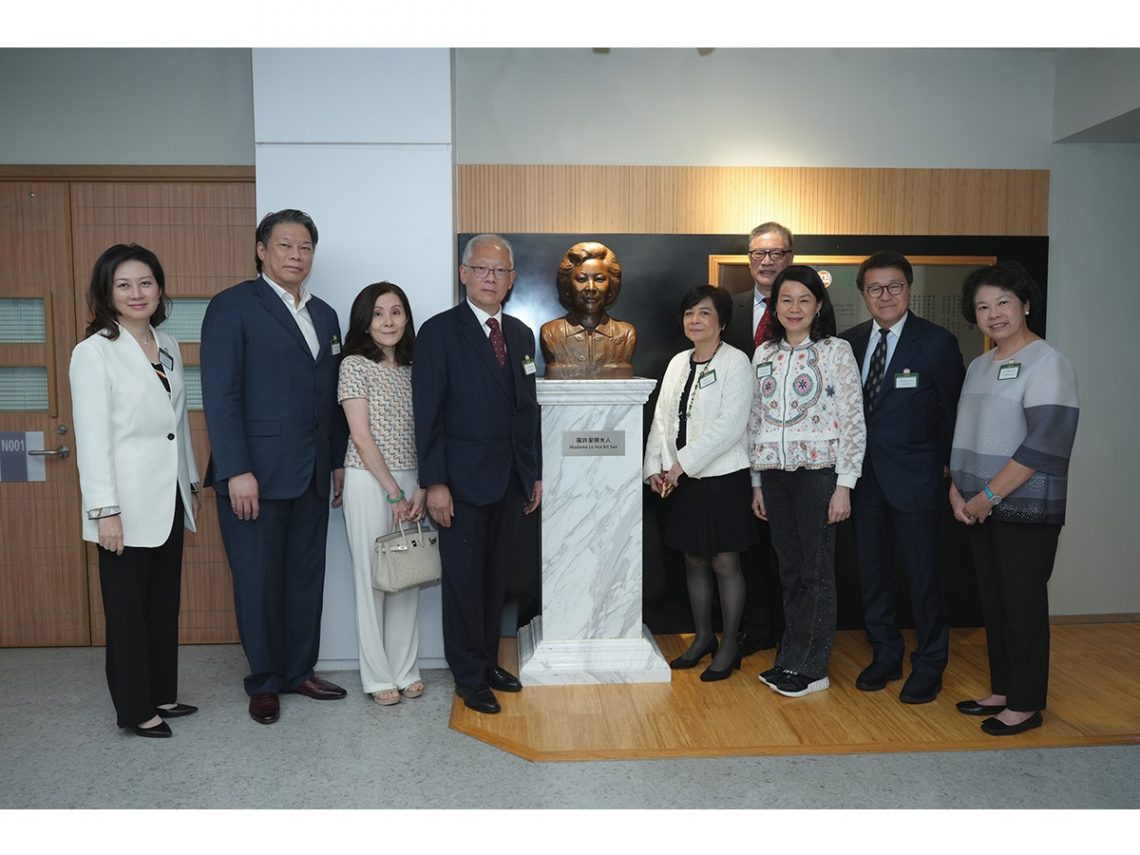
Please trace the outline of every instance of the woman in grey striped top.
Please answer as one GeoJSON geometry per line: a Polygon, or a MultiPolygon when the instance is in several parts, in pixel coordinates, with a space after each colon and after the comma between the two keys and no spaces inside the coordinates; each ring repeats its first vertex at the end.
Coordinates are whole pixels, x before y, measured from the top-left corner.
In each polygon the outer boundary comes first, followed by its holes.
{"type": "Polygon", "coordinates": [[[986,625],[991,692],[986,698],[959,702],[957,710],[968,715],[987,715],[981,729],[992,735],[1011,735],[1040,726],[1046,702],[1049,650],[1049,620],[1047,590],[1065,512],[1068,467],[1078,419],[1077,383],[1073,369],[1064,356],[1029,328],[1030,315],[1042,307],[1039,289],[1027,272],[1017,262],[1003,262],[971,273],[963,287],[963,316],[993,340],[995,347],[974,360],[968,368],[959,404],[950,465],[953,480],[949,497],[956,519],[973,528],[970,533],[986,625]]]}

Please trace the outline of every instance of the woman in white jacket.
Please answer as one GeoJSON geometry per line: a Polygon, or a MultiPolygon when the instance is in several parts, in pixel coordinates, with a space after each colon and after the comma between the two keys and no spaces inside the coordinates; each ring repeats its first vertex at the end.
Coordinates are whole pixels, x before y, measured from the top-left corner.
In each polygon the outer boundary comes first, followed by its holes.
{"type": "Polygon", "coordinates": [[[775,280],[770,297],[771,321],[766,337],[753,354],[755,392],[749,424],[754,513],[769,522],[783,589],[786,627],[774,666],[759,678],[780,694],[795,697],[829,688],[827,665],[836,630],[835,525],[850,516],[850,493],[861,473],[866,437],[860,374],[849,343],[837,337],[834,312],[818,272],[802,264],[787,267],[775,280]]]}
{"type": "Polygon", "coordinates": [[[684,332],[694,347],[677,354],[666,369],[647,444],[643,474],[651,489],[669,500],[665,544],[684,553],[687,583],[696,635],[687,651],[669,664],[675,669],[692,668],[708,653],[714,657],[700,678],[706,682],[725,679],[741,666],[736,634],[744,605],[745,589],[739,553],[754,545],[759,535],[749,515],[750,476],[746,442],[752,383],[746,354],[722,342],[721,336],[732,315],[731,295],[708,284],[691,289],[681,301],[681,320],[684,332]],[[713,629],[712,612],[714,580],[719,593],[723,622],[723,637],[719,647],[713,629]]]}
{"type": "Polygon", "coordinates": [[[170,737],[172,731],[163,719],[188,715],[198,708],[177,702],[178,623],[184,526],[194,532],[199,478],[191,443],[186,405],[183,366],[175,339],[154,329],[166,319],[164,272],[155,254],[141,246],[118,244],[104,251],[94,266],[87,300],[92,316],[85,337],[74,349],[69,371],[84,516],[83,538],[98,544],[100,581],[106,624],[106,674],[119,725],[143,737],[170,737]]]}

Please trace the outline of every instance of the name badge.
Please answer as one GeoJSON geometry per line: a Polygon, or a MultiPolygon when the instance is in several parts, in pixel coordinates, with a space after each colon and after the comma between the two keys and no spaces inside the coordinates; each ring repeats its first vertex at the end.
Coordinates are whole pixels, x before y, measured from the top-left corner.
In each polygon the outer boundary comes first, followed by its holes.
{"type": "Polygon", "coordinates": [[[335,356],[341,354],[341,343],[338,336],[335,335],[331,338],[330,345],[331,354],[335,356]]]}
{"type": "Polygon", "coordinates": [[[174,367],[174,361],[172,355],[160,348],[159,353],[160,361],[167,370],[173,371],[174,367]]]}
{"type": "Polygon", "coordinates": [[[901,373],[895,375],[894,384],[894,389],[912,389],[917,388],[920,374],[910,372],[908,368],[901,373]]]}
{"type": "Polygon", "coordinates": [[[1016,379],[1020,374],[1021,363],[1008,363],[999,367],[998,376],[998,380],[1009,380],[1016,379]]]}
{"type": "Polygon", "coordinates": [[[534,375],[536,372],[536,367],[532,358],[528,355],[522,359],[522,368],[525,375],[534,375]]]}
{"type": "Polygon", "coordinates": [[[716,382],[716,374],[715,370],[710,370],[703,373],[698,377],[698,388],[704,388],[716,382]]]}
{"type": "Polygon", "coordinates": [[[757,365],[756,368],[756,378],[759,379],[773,375],[773,366],[771,362],[765,362],[757,365]]]}

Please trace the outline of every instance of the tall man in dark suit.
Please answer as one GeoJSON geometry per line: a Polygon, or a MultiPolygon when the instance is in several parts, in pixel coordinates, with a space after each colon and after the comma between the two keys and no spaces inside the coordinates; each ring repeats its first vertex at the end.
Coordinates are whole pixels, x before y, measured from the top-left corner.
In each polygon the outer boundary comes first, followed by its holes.
{"type": "Polygon", "coordinates": [[[903,640],[897,628],[891,559],[896,555],[907,576],[917,638],[910,674],[899,695],[902,702],[915,704],[932,702],[940,691],[948,654],[948,626],[939,565],[939,532],[947,499],[946,474],[964,368],[958,342],[951,332],[908,311],[914,272],[909,261],[899,253],[882,250],[867,258],[858,269],[856,283],[873,318],[843,333],[862,369],[868,446],[862,475],[852,495],[852,516],[860,573],[867,636],[873,650],[873,662],[856,678],[857,689],[875,691],[902,677],[903,640]]]}
{"type": "MultiPolygon", "coordinates": [[[[749,267],[755,287],[734,296],[731,321],[724,334],[725,342],[743,351],[751,358],[767,323],[764,319],[768,308],[768,301],[775,279],[794,260],[794,240],[790,230],[777,222],[766,222],[753,229],[749,237],[748,249],[749,267]]],[[[775,647],[779,641],[784,627],[782,592],[767,522],[756,520],[761,534],[760,542],[741,556],[746,585],[746,600],[738,641],[741,654],[746,656],[759,650],[775,647]]]]}
{"type": "Polygon", "coordinates": [[[519,679],[498,665],[501,612],[514,561],[514,538],[521,516],[537,509],[542,496],[540,414],[536,394],[533,331],[521,321],[501,311],[515,280],[513,252],[507,240],[495,235],[476,235],[466,245],[458,274],[466,290],[466,300],[424,322],[418,334],[413,372],[413,399],[420,484],[428,486],[428,511],[440,528],[444,653],[465,706],[485,714],[501,711],[493,691],[521,691],[519,679]]]}
{"type": "Polygon", "coordinates": [[[215,488],[222,537],[231,571],[238,628],[251,671],[245,680],[251,718],[265,725],[279,718],[279,692],[294,692],[318,699],[344,698],[345,690],[313,675],[319,646],[331,473],[334,507],[340,503],[348,430],[336,396],[340,355],[340,326],[335,310],[305,289],[317,240],[316,224],[302,211],[288,209],[266,215],[256,232],[257,279],[233,286],[213,297],[204,316],[201,341],[202,393],[211,451],[205,483],[215,488]]]}

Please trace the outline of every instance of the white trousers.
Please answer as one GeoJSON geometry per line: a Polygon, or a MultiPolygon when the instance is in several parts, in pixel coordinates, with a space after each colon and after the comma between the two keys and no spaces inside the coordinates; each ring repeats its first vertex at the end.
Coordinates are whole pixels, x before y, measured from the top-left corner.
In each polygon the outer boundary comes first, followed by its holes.
{"type": "MultiPolygon", "coordinates": [[[[386,492],[367,469],[346,467],[343,500],[343,509],[353,567],[361,682],[365,693],[405,688],[420,679],[417,661],[419,639],[418,622],[419,587],[395,594],[387,594],[372,588],[371,559],[375,538],[393,531],[391,507],[386,492]]],[[[411,497],[418,486],[416,470],[394,470],[392,474],[407,496],[411,497]]]]}

